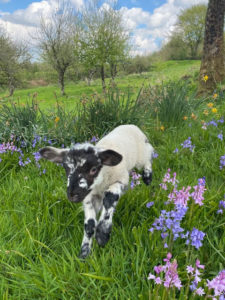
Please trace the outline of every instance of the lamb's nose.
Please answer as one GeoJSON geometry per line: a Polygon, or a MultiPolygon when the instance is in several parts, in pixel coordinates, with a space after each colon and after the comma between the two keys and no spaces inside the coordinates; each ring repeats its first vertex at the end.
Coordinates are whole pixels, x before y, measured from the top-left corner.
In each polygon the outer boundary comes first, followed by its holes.
{"type": "Polygon", "coordinates": [[[68,199],[72,202],[79,202],[79,199],[77,194],[73,195],[74,194],[70,194],[69,196],[68,194],[68,199]]]}

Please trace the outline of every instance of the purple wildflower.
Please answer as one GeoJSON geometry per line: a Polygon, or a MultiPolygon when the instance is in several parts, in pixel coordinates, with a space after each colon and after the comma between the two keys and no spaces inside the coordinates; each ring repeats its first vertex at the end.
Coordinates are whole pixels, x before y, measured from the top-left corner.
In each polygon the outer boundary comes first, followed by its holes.
{"type": "Polygon", "coordinates": [[[149,201],[146,205],[147,208],[149,208],[154,205],[154,201],[150,202],[149,201]]]}
{"type": "Polygon", "coordinates": [[[197,295],[202,296],[206,293],[205,292],[204,289],[200,287],[201,288],[196,289],[195,292],[197,295]]]}
{"type": "Polygon", "coordinates": [[[132,190],[135,186],[140,184],[140,177],[142,176],[134,171],[132,171],[130,175],[131,175],[131,181],[130,186],[132,190]]]}
{"type": "Polygon", "coordinates": [[[172,262],[170,262],[170,261],[172,257],[171,253],[168,253],[166,258],[164,259],[165,265],[159,266],[155,266],[154,269],[157,274],[162,273],[166,274],[165,275],[163,279],[154,275],[150,273],[148,277],[149,280],[154,280],[156,284],[163,284],[166,288],[170,288],[174,286],[178,288],[179,289],[182,287],[181,282],[178,275],[177,270],[177,265],[178,267],[176,260],[175,260],[172,262]]]}
{"type": "Polygon", "coordinates": [[[203,202],[202,202],[204,199],[203,194],[206,189],[205,186],[205,178],[201,178],[199,179],[198,180],[198,185],[197,185],[192,188],[194,188],[194,192],[191,193],[191,197],[194,199],[195,203],[200,205],[201,207],[203,204],[203,202]]]}
{"type": "Polygon", "coordinates": [[[207,285],[209,289],[213,289],[214,291],[214,296],[224,296],[225,292],[225,270],[222,270],[215,278],[211,280],[212,281],[207,280],[207,285]]]}
{"type": "Polygon", "coordinates": [[[181,146],[184,148],[185,148],[189,149],[192,153],[194,151],[195,145],[192,144],[191,137],[187,137],[189,138],[187,139],[182,143],[181,142],[181,146]]]}
{"type": "Polygon", "coordinates": [[[217,138],[218,137],[222,142],[223,138],[223,134],[222,133],[218,134],[217,138]]]}
{"type": "Polygon", "coordinates": [[[158,153],[154,151],[153,153],[153,157],[154,159],[158,157],[158,153]]]}
{"type": "Polygon", "coordinates": [[[211,121],[207,123],[208,126],[211,125],[215,127],[219,126],[218,125],[216,121],[214,120],[211,121]]]}
{"type": "Polygon", "coordinates": [[[185,215],[187,211],[187,208],[180,205],[176,206],[174,210],[170,211],[162,210],[160,215],[158,219],[157,217],[152,225],[152,228],[149,229],[149,231],[153,232],[154,230],[161,231],[163,235],[162,234],[162,238],[165,238],[167,234],[168,236],[169,231],[172,231],[173,236],[173,240],[176,240],[179,236],[180,238],[180,233],[184,231],[184,230],[180,225],[181,222],[185,215]]]}
{"type": "Polygon", "coordinates": [[[176,173],[173,173],[173,177],[171,177],[170,171],[172,170],[168,169],[166,174],[164,176],[163,181],[160,185],[160,186],[162,189],[167,190],[167,183],[170,183],[175,187],[178,182],[179,182],[176,178],[176,173]]]}
{"type": "MultiPolygon", "coordinates": [[[[194,227],[191,233],[190,232],[190,237],[191,245],[195,247],[197,249],[199,249],[202,245],[202,240],[204,239],[205,233],[201,231],[200,231],[194,227]]],[[[187,240],[188,242],[190,241],[188,240],[187,240]]]]}
{"type": "Polygon", "coordinates": [[[90,142],[92,143],[96,143],[99,139],[97,137],[93,136],[90,142]]]}
{"type": "Polygon", "coordinates": [[[220,157],[220,169],[223,169],[225,166],[225,155],[224,155],[220,157]]]}
{"type": "MultiPolygon", "coordinates": [[[[225,201],[223,200],[222,199],[219,203],[219,210],[217,210],[218,215],[219,213],[222,214],[224,212],[225,208],[225,201]]],[[[225,195],[224,196],[225,198],[225,195]]]]}

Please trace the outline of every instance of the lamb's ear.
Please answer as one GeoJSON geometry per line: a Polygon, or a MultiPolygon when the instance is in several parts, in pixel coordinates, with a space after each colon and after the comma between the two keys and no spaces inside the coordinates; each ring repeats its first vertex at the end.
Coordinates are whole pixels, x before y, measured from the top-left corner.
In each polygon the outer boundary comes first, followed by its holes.
{"type": "Polygon", "coordinates": [[[122,155],[115,151],[111,150],[106,150],[99,153],[99,156],[103,165],[110,166],[114,166],[118,165],[121,161],[123,157],[122,156],[122,155]]]}
{"type": "Polygon", "coordinates": [[[46,147],[45,147],[39,150],[40,155],[44,158],[53,162],[58,163],[62,163],[65,156],[68,152],[70,150],[66,149],[60,149],[53,147],[48,147],[50,146],[46,147]]]}

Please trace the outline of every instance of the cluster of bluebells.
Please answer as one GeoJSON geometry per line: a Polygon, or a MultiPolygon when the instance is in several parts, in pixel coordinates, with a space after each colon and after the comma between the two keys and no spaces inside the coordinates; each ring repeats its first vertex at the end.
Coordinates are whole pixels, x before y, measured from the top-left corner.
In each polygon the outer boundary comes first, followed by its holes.
{"type": "Polygon", "coordinates": [[[219,295],[219,297],[220,300],[224,300],[225,298],[225,270],[222,270],[217,276],[210,281],[211,280],[207,280],[207,286],[209,290],[213,290],[214,294],[213,297],[212,295],[213,300],[216,300],[219,295]]]}
{"type": "MultiPolygon", "coordinates": [[[[217,211],[218,214],[223,214],[223,213],[225,210],[225,200],[221,200],[219,203],[219,209],[217,211]]],[[[225,194],[224,197],[225,199],[225,194]]]]}
{"type": "Polygon", "coordinates": [[[218,127],[219,122],[220,123],[222,124],[224,123],[224,119],[222,118],[223,119],[215,120],[214,119],[208,122],[204,122],[202,128],[202,129],[207,130],[208,127],[211,126],[218,127]]]}
{"type": "Polygon", "coordinates": [[[140,174],[135,172],[136,171],[131,171],[130,175],[131,177],[131,181],[130,186],[132,190],[135,186],[136,186],[140,184],[140,180],[141,176],[140,174]]]}
{"type": "Polygon", "coordinates": [[[206,267],[203,265],[201,265],[199,260],[197,259],[194,267],[190,265],[187,266],[186,269],[189,277],[192,281],[190,287],[191,291],[192,291],[199,296],[203,296],[205,293],[204,289],[202,287],[198,287],[199,283],[202,281],[201,276],[202,275],[200,271],[202,268],[202,270],[206,267]]]}
{"type": "Polygon", "coordinates": [[[161,265],[157,266],[154,267],[154,272],[155,270],[156,275],[154,275],[150,273],[148,277],[149,280],[155,280],[153,281],[157,284],[162,284],[165,286],[163,287],[170,288],[175,287],[179,289],[182,287],[181,281],[178,274],[177,269],[178,266],[176,260],[173,260],[173,262],[171,262],[172,254],[170,253],[168,253],[166,258],[164,259],[165,265],[161,265]]]}
{"type": "Polygon", "coordinates": [[[185,148],[190,150],[192,153],[194,151],[195,145],[192,144],[191,137],[188,137],[182,144],[181,142],[181,146],[185,149],[185,148]]]}
{"type": "Polygon", "coordinates": [[[172,203],[174,204],[174,209],[169,211],[165,210],[161,210],[160,217],[156,218],[149,231],[153,233],[155,231],[161,231],[161,236],[164,241],[164,247],[167,249],[168,245],[164,240],[172,233],[174,241],[178,238],[186,239],[186,244],[190,244],[198,249],[202,246],[202,242],[204,238],[205,233],[201,231],[194,227],[191,232],[187,231],[186,234],[184,228],[182,228],[181,223],[185,216],[188,210],[188,202],[191,197],[197,205],[203,205],[203,201],[204,199],[203,194],[206,190],[205,185],[205,178],[200,178],[197,185],[193,187],[194,191],[192,193],[190,185],[186,188],[184,187],[178,191],[178,181],[176,178],[176,173],[171,174],[169,168],[163,179],[163,181],[160,185],[163,190],[168,190],[168,184],[173,185],[173,190],[168,196],[168,200],[165,204],[172,203]]]}
{"type": "MultiPolygon", "coordinates": [[[[225,270],[222,270],[216,277],[211,280],[206,279],[206,283],[202,281],[202,275],[201,271],[205,269],[205,266],[201,264],[199,259],[197,259],[194,266],[190,265],[187,266],[186,269],[190,282],[189,288],[195,295],[210,298],[214,300],[225,300],[225,270]],[[213,293],[213,295],[209,294],[213,293]]],[[[148,280],[154,280],[154,283],[158,285],[162,285],[167,288],[174,287],[180,289],[182,286],[182,284],[178,274],[178,265],[176,259],[171,262],[172,254],[168,253],[166,258],[164,259],[165,265],[159,265],[154,267],[155,275],[149,272],[148,280]]]]}

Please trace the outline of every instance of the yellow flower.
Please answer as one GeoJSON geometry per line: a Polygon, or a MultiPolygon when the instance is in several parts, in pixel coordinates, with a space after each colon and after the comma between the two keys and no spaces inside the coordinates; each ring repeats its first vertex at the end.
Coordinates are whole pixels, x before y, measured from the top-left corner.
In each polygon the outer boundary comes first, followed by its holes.
{"type": "Polygon", "coordinates": [[[211,102],[206,105],[210,108],[212,108],[214,104],[211,102]]]}
{"type": "Polygon", "coordinates": [[[160,130],[164,131],[165,129],[166,128],[162,125],[160,128],[160,130]]]}
{"type": "Polygon", "coordinates": [[[55,118],[55,123],[57,123],[60,119],[58,116],[55,118]]]}
{"type": "Polygon", "coordinates": [[[205,81],[206,82],[207,81],[209,77],[206,75],[203,77],[204,82],[205,81]]]}
{"type": "Polygon", "coordinates": [[[217,113],[217,108],[212,108],[212,112],[215,113],[217,113]]]}
{"type": "Polygon", "coordinates": [[[184,115],[183,120],[187,120],[188,118],[189,117],[185,116],[184,115]]]}
{"type": "Polygon", "coordinates": [[[210,114],[209,113],[208,110],[204,110],[203,114],[206,115],[210,114]]]}
{"type": "Polygon", "coordinates": [[[216,92],[215,95],[214,93],[212,97],[214,98],[212,99],[216,99],[218,96],[218,95],[216,92]]]}
{"type": "Polygon", "coordinates": [[[196,120],[197,118],[197,116],[193,113],[192,112],[191,117],[192,119],[196,120]]]}

